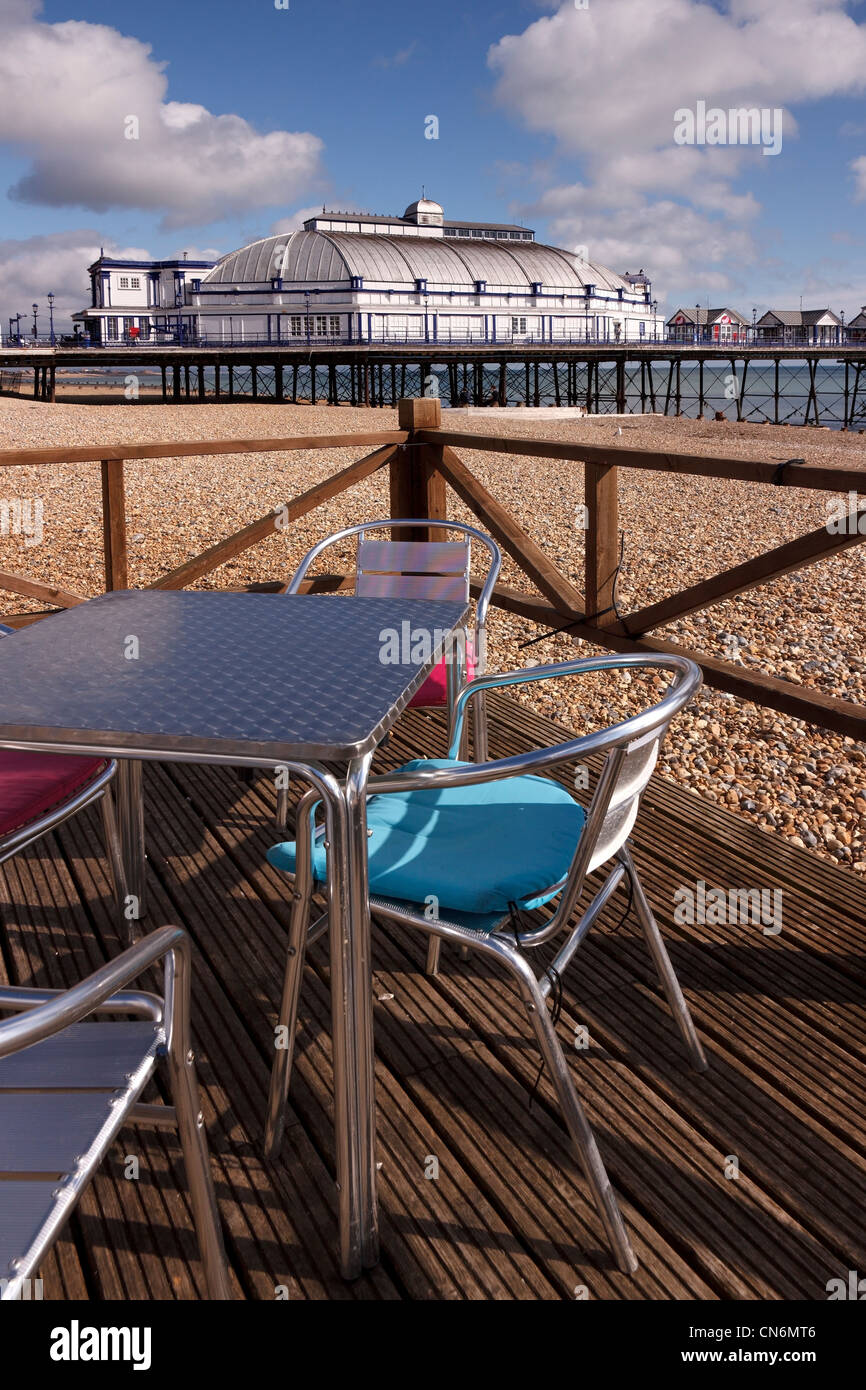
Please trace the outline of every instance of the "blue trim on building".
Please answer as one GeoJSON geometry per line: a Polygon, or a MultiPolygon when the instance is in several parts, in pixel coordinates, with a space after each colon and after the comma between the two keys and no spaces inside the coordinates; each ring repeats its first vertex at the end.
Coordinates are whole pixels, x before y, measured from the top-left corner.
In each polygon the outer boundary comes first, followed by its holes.
{"type": "Polygon", "coordinates": [[[192,268],[211,269],[215,267],[216,261],[174,259],[162,261],[154,261],[100,257],[87,268],[91,270],[105,266],[116,268],[134,268],[158,270],[177,268],[192,268]]]}

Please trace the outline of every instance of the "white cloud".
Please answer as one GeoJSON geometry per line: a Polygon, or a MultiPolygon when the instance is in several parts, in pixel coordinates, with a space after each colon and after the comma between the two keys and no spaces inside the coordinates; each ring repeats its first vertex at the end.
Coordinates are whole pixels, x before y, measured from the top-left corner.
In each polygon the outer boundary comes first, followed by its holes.
{"type": "Polygon", "coordinates": [[[590,189],[584,194],[577,184],[569,188],[553,190],[538,200],[537,213],[550,219],[551,238],[555,244],[567,246],[587,245],[589,259],[617,271],[645,269],[652,277],[655,291],[665,304],[692,293],[694,287],[715,297],[738,289],[743,265],[755,259],[756,251],[751,232],[727,220],[710,218],[699,210],[668,199],[635,198],[618,206],[615,218],[611,216],[609,206],[590,189]]]}
{"type": "Polygon", "coordinates": [[[85,228],[21,239],[0,240],[0,325],[5,342],[10,316],[23,313],[22,327],[32,324],[32,302],[39,303],[39,331],[47,331],[49,321],[47,293],[55,293],[55,325],[68,332],[70,315],[90,304],[90,284],[86,269],[99,255],[103,245],[107,255],[137,259],[151,259],[149,249],[107,242],[93,229],[85,228]]]}
{"type": "Polygon", "coordinates": [[[666,148],[671,145],[675,110],[705,99],[708,106],[775,108],[836,93],[854,93],[866,87],[866,29],[845,13],[843,0],[729,0],[726,13],[694,0],[608,0],[580,12],[567,2],[553,15],[536,20],[522,35],[505,37],[490,50],[489,61],[498,78],[499,100],[518,111],[531,128],[556,135],[563,148],[602,158],[612,153],[666,148]]]}
{"type": "MultiPolygon", "coordinates": [[[[697,0],[611,0],[579,10],[566,0],[554,13],[535,20],[522,34],[503,37],[489,52],[498,101],[533,130],[554,137],[560,154],[579,157],[584,176],[579,183],[550,188],[525,212],[550,217],[552,238],[590,246],[590,256],[621,270],[642,263],[673,296],[694,285],[718,293],[737,290],[745,269],[764,254],[748,228],[761,207],[752,193],[738,191],[737,181],[747,169],[759,174],[775,163],[754,146],[675,146],[673,113],[703,100],[708,107],[783,109],[783,146],[797,135],[790,105],[866,89],[866,27],[846,13],[846,0],[730,0],[724,10],[697,0]]],[[[859,196],[866,197],[866,157],[852,164],[859,196]]]]}
{"type": "Polygon", "coordinates": [[[302,229],[303,222],[322,212],[321,204],[298,209],[287,216],[274,222],[270,229],[269,235],[277,235],[302,229]]]}
{"type": "Polygon", "coordinates": [[[379,55],[373,61],[373,65],[387,69],[402,66],[411,59],[418,47],[418,41],[414,40],[403,49],[391,55],[379,55]]]}
{"type": "Polygon", "coordinates": [[[50,206],[82,207],[101,213],[113,207],[161,210],[165,227],[201,225],[257,207],[276,206],[311,190],[320,181],[322,141],[311,132],[259,132],[239,115],[213,113],[199,105],[168,100],[165,64],[154,59],[149,46],[110,27],[78,21],[44,24],[37,19],[42,0],[0,0],[0,136],[31,162],[9,194],[19,200],[50,206]],[[126,132],[136,129],[129,118],[136,120],[138,139],[127,138],[126,132]]]}
{"type": "Polygon", "coordinates": [[[858,201],[866,200],[866,155],[859,157],[853,161],[850,166],[854,173],[855,179],[855,199],[858,201]]]}

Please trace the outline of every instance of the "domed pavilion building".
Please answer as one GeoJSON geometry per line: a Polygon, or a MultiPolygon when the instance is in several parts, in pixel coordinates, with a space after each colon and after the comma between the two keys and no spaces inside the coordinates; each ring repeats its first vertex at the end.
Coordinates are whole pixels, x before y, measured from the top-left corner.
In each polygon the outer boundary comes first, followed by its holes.
{"type": "Polygon", "coordinates": [[[563,343],[599,339],[633,341],[662,335],[650,283],[645,275],[623,276],[561,248],[536,243],[533,231],[521,226],[447,220],[440,204],[423,197],[406,208],[402,217],[323,211],[291,233],[267,237],[224,256],[206,274],[190,283],[183,317],[207,344],[259,341],[295,345],[333,343],[563,343]]]}

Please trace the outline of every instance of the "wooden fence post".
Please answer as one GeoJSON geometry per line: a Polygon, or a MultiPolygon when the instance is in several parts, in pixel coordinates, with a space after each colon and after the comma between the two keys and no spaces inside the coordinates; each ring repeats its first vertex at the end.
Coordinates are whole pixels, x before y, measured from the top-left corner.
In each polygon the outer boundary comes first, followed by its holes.
{"type": "Polygon", "coordinates": [[[614,586],[619,559],[618,516],[618,469],[614,466],[584,463],[586,515],[585,574],[586,622],[603,628],[617,621],[613,610],[614,586]]]}
{"type": "MultiPolygon", "coordinates": [[[[437,397],[424,397],[416,399],[403,399],[398,402],[398,428],[410,431],[410,440],[398,449],[398,455],[390,464],[390,510],[393,517],[446,519],[447,511],[445,479],[440,470],[443,446],[416,443],[413,436],[416,430],[441,429],[441,403],[437,397]]],[[[394,539],[428,540],[437,538],[435,533],[416,528],[411,531],[400,532],[398,527],[394,533],[394,539]]]]}
{"type": "Polygon", "coordinates": [[[125,508],[124,460],[102,460],[101,465],[105,573],[106,591],[129,588],[125,508]]]}

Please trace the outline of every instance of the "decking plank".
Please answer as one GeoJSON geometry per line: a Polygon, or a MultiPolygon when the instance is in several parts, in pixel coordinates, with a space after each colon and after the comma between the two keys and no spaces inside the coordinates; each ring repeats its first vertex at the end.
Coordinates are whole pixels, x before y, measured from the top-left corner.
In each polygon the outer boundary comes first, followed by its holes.
{"type": "MultiPolygon", "coordinates": [[[[288,919],[285,881],[263,858],[273,839],[274,787],[266,774],[245,782],[232,769],[151,765],[145,770],[150,928],[180,920],[192,935],[195,956],[194,1025],[204,1111],[236,1295],[243,1298],[342,1299],[564,1299],[581,1290],[601,1299],[824,1298],[827,1279],[866,1265],[866,1114],[861,1077],[866,1009],[866,888],[849,874],[656,775],[647,791],[634,837],[636,859],[712,1062],[704,1075],[691,1071],[633,918],[618,926],[625,894],[617,894],[582,947],[565,982],[561,1037],[585,1024],[591,1046],[571,1054],[578,1088],[594,1124],[642,1266],[633,1279],[614,1268],[545,1075],[538,1082],[536,1053],[515,991],[488,963],[444,949],[441,976],[425,976],[423,937],[379,922],[373,936],[382,1262],[351,1285],[337,1269],[327,947],[322,940],[309,951],[301,1004],[297,1058],[283,1150],[274,1165],[263,1162],[260,1146],[288,919]],[[674,922],[674,890],[701,877],[717,885],[783,888],[783,932],[674,922]],[[727,1156],[738,1156],[740,1178],[723,1176],[727,1156]],[[437,1180],[423,1176],[430,1156],[440,1163],[437,1180]]],[[[204,1291],[175,1135],[132,1128],[124,1132],[42,1270],[46,1298],[194,1298],[204,1291]],[[140,1159],[138,1182],[123,1176],[127,1154],[140,1159]]],[[[66,987],[123,949],[122,923],[109,899],[99,820],[90,810],[0,869],[3,894],[0,978],[66,987]]],[[[492,755],[561,740],[563,728],[496,692],[489,700],[492,755]]],[[[443,752],[441,717],[411,710],[377,756],[377,768],[443,752]]]]}

